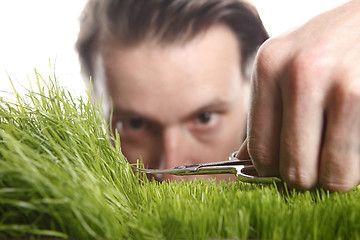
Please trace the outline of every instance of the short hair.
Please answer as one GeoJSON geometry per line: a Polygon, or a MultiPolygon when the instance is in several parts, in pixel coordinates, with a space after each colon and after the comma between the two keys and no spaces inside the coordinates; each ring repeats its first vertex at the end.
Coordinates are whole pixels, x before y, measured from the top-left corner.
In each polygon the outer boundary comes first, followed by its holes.
{"type": "Polygon", "coordinates": [[[254,6],[243,0],[89,0],[84,9],[80,19],[80,29],[76,46],[79,56],[82,72],[86,76],[93,76],[94,72],[93,68],[94,54],[97,50],[99,41],[104,35],[113,37],[122,44],[126,46],[133,46],[147,39],[154,39],[160,43],[164,43],[185,42],[190,40],[216,23],[222,23],[229,27],[235,34],[240,45],[240,53],[242,61],[242,72],[246,75],[247,70],[258,48],[268,37],[268,35],[258,14],[254,6]]]}

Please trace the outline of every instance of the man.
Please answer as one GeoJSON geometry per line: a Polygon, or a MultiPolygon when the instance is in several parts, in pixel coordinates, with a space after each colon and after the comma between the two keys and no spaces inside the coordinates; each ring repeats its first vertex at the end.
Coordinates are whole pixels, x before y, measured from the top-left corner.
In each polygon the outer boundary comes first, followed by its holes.
{"type": "MultiPolygon", "coordinates": [[[[233,0],[153,0],[145,1],[123,0],[93,0],[88,3],[84,11],[77,46],[86,80],[92,77],[95,92],[102,97],[104,113],[111,123],[113,129],[119,131],[123,152],[130,163],[135,163],[139,157],[147,168],[170,168],[180,165],[194,164],[227,160],[230,153],[235,151],[244,139],[249,92],[249,75],[255,54],[259,46],[266,40],[268,36],[255,9],[246,2],[233,0]],[[111,117],[111,104],[114,109],[111,117]]],[[[216,175],[217,179],[229,179],[230,175],[216,175]]],[[[176,178],[170,175],[164,178],[176,178]]]]}
{"type": "MultiPolygon", "coordinates": [[[[126,25],[136,16],[145,16],[145,10],[134,8],[128,20],[116,10],[116,4],[107,6],[101,5],[94,9],[106,11],[109,15],[125,22],[127,30],[140,29],[137,34],[138,38],[123,39],[126,34],[118,34],[115,39],[108,37],[115,27],[105,28],[104,19],[100,18],[93,21],[101,23],[102,38],[90,30],[87,34],[96,38],[96,44],[89,44],[80,37],[78,46],[84,63],[83,68],[88,75],[92,75],[98,90],[104,89],[114,98],[114,125],[118,125],[125,155],[132,161],[139,155],[134,154],[136,149],[148,167],[154,168],[222,160],[230,153],[242,138],[245,121],[249,82],[245,80],[247,63],[251,63],[251,52],[267,37],[262,34],[249,34],[253,28],[257,33],[261,27],[253,22],[244,21],[249,28],[231,27],[226,20],[245,15],[238,13],[229,18],[219,17],[234,12],[235,1],[164,1],[168,3],[189,3],[181,9],[193,9],[189,5],[206,4],[228,5],[215,21],[210,21],[205,29],[194,26],[182,31],[184,25],[170,20],[162,23],[174,32],[182,33],[176,37],[165,37],[169,42],[160,42],[150,37],[164,34],[164,28],[150,33],[139,27],[147,23],[161,22],[157,16],[140,18],[135,25],[126,25]],[[252,39],[255,47],[246,46],[246,39],[252,39]],[[146,39],[140,43],[134,39],[146,39]],[[243,50],[250,50],[246,55],[243,50]]],[[[303,26],[276,38],[271,39],[262,45],[257,56],[252,77],[247,136],[238,153],[238,158],[251,158],[260,174],[268,176],[280,175],[290,185],[303,189],[309,189],[320,186],[333,191],[348,191],[360,183],[360,64],[360,32],[356,31],[360,22],[360,0],[353,0],[346,4],[316,17],[303,26]]],[[[208,6],[193,14],[197,18],[215,14],[208,6]]],[[[177,15],[178,11],[167,11],[169,16],[177,15]]]]}

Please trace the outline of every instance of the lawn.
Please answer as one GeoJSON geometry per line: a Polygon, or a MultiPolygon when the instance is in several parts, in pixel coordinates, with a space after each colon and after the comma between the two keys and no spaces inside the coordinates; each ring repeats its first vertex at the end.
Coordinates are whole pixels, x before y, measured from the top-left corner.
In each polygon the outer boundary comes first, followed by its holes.
{"type": "Polygon", "coordinates": [[[98,107],[94,106],[87,98],[74,98],[55,81],[49,78],[43,79],[37,72],[38,86],[29,87],[28,93],[22,96],[17,95],[16,90],[13,94],[18,100],[14,103],[0,96],[0,239],[27,238],[94,239],[360,239],[360,187],[346,193],[330,193],[320,189],[312,191],[301,192],[289,189],[285,186],[272,184],[264,185],[235,182],[218,184],[214,181],[197,180],[185,182],[162,182],[148,181],[145,176],[133,173],[132,168],[121,153],[119,138],[108,134],[108,127],[98,107]],[[113,139],[114,145],[110,144],[113,139]]]}

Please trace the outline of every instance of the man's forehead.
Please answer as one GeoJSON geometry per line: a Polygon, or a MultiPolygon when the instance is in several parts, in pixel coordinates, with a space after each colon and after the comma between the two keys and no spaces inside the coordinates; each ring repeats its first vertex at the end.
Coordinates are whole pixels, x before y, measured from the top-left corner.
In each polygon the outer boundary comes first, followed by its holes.
{"type": "Polygon", "coordinates": [[[153,69],[160,68],[160,72],[164,73],[169,72],[166,68],[166,64],[189,63],[186,67],[190,69],[195,67],[200,69],[204,68],[207,70],[203,63],[207,60],[206,65],[212,64],[216,64],[220,67],[221,63],[224,62],[224,58],[232,58],[231,61],[236,64],[236,68],[241,69],[241,64],[240,47],[235,35],[228,27],[222,24],[218,24],[213,26],[207,31],[199,35],[195,38],[182,44],[175,43],[173,44],[161,44],[155,41],[145,41],[139,44],[132,46],[123,45],[119,43],[102,44],[102,50],[97,54],[97,58],[102,58],[103,63],[100,67],[105,67],[108,72],[112,70],[112,74],[118,72],[122,66],[121,72],[138,74],[142,72],[142,67],[150,65],[153,69]]]}
{"type": "Polygon", "coordinates": [[[109,47],[107,52],[102,56],[103,62],[98,66],[104,70],[102,76],[97,76],[96,81],[103,80],[108,92],[111,96],[115,107],[118,103],[119,109],[124,110],[129,109],[144,113],[148,109],[156,108],[164,112],[185,107],[193,111],[219,100],[226,102],[225,96],[233,95],[233,89],[237,89],[242,82],[242,78],[237,40],[230,30],[223,26],[218,26],[209,32],[184,46],[173,46],[163,47],[144,44],[135,48],[113,48],[109,47]]]}

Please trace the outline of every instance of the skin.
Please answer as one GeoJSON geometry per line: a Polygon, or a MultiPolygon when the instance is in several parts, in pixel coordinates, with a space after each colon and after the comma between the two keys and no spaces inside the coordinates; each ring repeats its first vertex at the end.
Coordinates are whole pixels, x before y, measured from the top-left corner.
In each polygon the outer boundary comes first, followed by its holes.
{"type": "MultiPolygon", "coordinates": [[[[235,151],[244,139],[247,109],[249,96],[249,83],[243,76],[241,72],[241,61],[237,39],[230,29],[224,25],[217,24],[185,43],[160,44],[153,40],[147,40],[135,46],[127,47],[112,39],[108,39],[99,52],[97,59],[95,80],[100,88],[107,92],[112,98],[114,111],[111,125],[119,131],[123,152],[130,163],[136,163],[137,159],[141,159],[146,168],[172,168],[180,165],[195,164],[227,160],[229,154],[235,151]]],[[[185,179],[191,179],[195,176],[180,177],[169,175],[154,176],[159,180],[185,179]]],[[[217,180],[228,179],[232,175],[217,175],[217,180]]],[[[196,178],[207,178],[210,176],[196,176],[196,178]]],[[[109,105],[108,99],[104,99],[105,105],[109,105]]]]}
{"type": "Polygon", "coordinates": [[[311,189],[319,186],[332,191],[347,191],[360,184],[360,67],[359,63],[360,53],[360,34],[358,30],[360,22],[360,1],[351,1],[346,4],[316,17],[303,26],[283,35],[269,40],[261,48],[258,54],[253,75],[253,83],[251,93],[251,103],[248,120],[247,139],[239,150],[238,158],[251,158],[261,175],[280,175],[288,184],[301,189],[311,189]]]}

